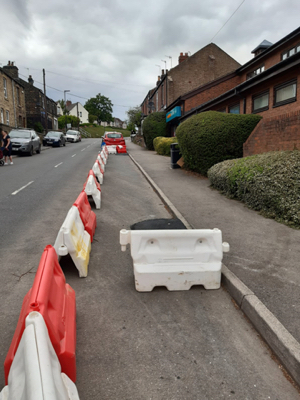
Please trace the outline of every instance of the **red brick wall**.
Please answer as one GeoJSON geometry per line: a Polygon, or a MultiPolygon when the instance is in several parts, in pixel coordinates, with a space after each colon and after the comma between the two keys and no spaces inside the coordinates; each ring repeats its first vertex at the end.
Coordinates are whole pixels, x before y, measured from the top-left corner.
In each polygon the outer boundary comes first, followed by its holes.
{"type": "Polygon", "coordinates": [[[251,155],[272,151],[285,150],[293,150],[297,149],[300,150],[300,108],[299,110],[275,116],[261,120],[243,146],[243,153],[244,157],[251,155]]]}
{"type": "Polygon", "coordinates": [[[206,102],[215,98],[238,85],[240,82],[240,78],[239,76],[235,76],[225,81],[215,85],[208,89],[203,91],[203,92],[196,94],[196,95],[185,100],[185,112],[187,112],[192,109],[206,102]]]}

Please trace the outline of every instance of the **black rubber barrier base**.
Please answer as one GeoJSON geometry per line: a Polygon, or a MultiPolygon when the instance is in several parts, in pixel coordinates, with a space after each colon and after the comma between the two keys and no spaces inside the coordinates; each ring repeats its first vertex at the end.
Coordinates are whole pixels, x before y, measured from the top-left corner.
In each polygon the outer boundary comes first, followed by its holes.
{"type": "Polygon", "coordinates": [[[147,220],[139,222],[138,222],[130,226],[131,231],[132,230],[155,230],[162,229],[166,230],[171,229],[186,229],[185,225],[183,224],[181,220],[177,219],[149,219],[151,220],[147,220]]]}

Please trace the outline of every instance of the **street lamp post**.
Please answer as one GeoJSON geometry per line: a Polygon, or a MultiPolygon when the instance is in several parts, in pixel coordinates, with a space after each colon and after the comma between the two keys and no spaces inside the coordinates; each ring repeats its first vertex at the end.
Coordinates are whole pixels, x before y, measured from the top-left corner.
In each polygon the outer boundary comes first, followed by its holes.
{"type": "Polygon", "coordinates": [[[65,110],[65,127],[67,133],[67,117],[66,102],[66,92],[70,92],[70,90],[64,90],[64,94],[65,110]]]}

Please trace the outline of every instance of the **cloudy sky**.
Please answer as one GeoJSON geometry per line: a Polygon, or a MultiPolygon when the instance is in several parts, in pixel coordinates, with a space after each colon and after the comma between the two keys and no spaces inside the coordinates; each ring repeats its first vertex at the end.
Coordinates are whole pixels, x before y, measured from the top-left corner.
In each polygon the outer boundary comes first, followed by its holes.
{"type": "Polygon", "coordinates": [[[252,58],[251,51],[264,39],[274,43],[300,26],[300,0],[205,0],[186,0],[182,1],[160,0],[87,0],[83,1],[49,0],[0,0],[1,19],[0,66],[5,66],[10,59],[18,66],[20,77],[27,79],[29,74],[33,76],[35,86],[42,88],[42,68],[46,70],[47,95],[56,101],[64,98],[63,90],[70,90],[66,99],[84,104],[87,99],[100,93],[110,98],[114,106],[113,116],[125,120],[128,108],[141,104],[149,89],[155,86],[161,68],[176,66],[180,52],[194,53],[212,41],[242,64],[252,58]]]}

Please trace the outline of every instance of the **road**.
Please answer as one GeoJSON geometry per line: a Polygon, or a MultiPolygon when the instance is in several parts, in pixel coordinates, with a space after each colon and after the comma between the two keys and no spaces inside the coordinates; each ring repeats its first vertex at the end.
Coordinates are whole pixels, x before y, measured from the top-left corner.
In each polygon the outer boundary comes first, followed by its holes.
{"type": "MultiPolygon", "coordinates": [[[[134,400],[147,399],[159,400],[278,399],[299,399],[299,393],[286,378],[267,347],[224,290],[207,291],[199,287],[193,288],[187,292],[169,292],[163,288],[156,288],[152,293],[137,293],[134,288],[130,251],[121,252],[118,240],[120,228],[129,228],[133,223],[150,218],[170,218],[169,214],[158,197],[128,157],[119,155],[109,157],[102,187],[102,205],[100,210],[95,210],[98,224],[92,247],[88,277],[80,280],[76,269],[67,257],[62,259],[61,264],[67,281],[77,293],[77,386],[81,400],[118,399],[134,400]]],[[[87,139],[77,144],[69,144],[64,148],[44,150],[39,156],[14,158],[14,165],[0,168],[1,233],[0,250],[1,257],[0,348],[0,362],[2,366],[17,323],[23,298],[31,286],[44,247],[48,244],[53,244],[59,229],[69,209],[78,195],[100,147],[100,140],[87,139]]],[[[4,387],[4,376],[0,373],[0,388],[4,387]]]]}

